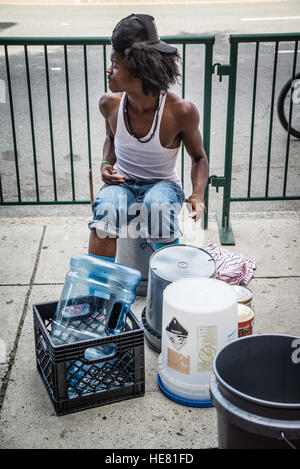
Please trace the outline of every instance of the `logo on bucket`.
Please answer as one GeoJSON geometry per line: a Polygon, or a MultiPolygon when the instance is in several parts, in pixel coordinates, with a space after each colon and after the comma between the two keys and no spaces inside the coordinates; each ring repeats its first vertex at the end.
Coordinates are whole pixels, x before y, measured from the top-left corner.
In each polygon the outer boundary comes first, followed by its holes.
{"type": "Polygon", "coordinates": [[[216,353],[217,349],[217,327],[216,325],[197,327],[197,339],[198,359],[197,368],[198,372],[211,371],[212,367],[212,363],[216,353]]]}
{"type": "Polygon", "coordinates": [[[175,317],[174,317],[167,327],[166,328],[167,334],[168,336],[170,341],[175,348],[176,350],[180,350],[185,344],[187,340],[188,335],[188,331],[179,323],[175,317]]]}

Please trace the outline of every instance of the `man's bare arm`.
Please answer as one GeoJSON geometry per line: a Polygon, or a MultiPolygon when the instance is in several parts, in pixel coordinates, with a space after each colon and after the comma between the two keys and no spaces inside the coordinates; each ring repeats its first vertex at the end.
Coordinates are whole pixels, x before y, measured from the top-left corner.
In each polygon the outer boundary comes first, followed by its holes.
{"type": "Polygon", "coordinates": [[[103,148],[103,154],[101,168],[101,173],[103,182],[107,184],[118,184],[122,182],[125,182],[125,178],[117,174],[117,172],[114,168],[114,164],[116,163],[116,159],[114,141],[114,134],[111,127],[109,123],[110,118],[113,111],[112,101],[107,95],[103,95],[100,100],[99,104],[99,108],[101,113],[105,119],[106,129],[106,137],[104,141],[103,148]]]}
{"type": "Polygon", "coordinates": [[[192,205],[192,209],[197,213],[195,216],[195,222],[199,219],[204,212],[205,208],[203,204],[201,207],[200,203],[204,204],[204,196],[209,174],[209,168],[207,156],[204,149],[201,134],[199,130],[199,120],[200,120],[198,111],[195,105],[185,101],[183,112],[184,121],[182,134],[182,138],[186,149],[192,160],[191,174],[192,188],[192,194],[197,194],[200,196],[190,197],[189,201],[192,205]]]}
{"type": "Polygon", "coordinates": [[[106,122],[106,137],[104,141],[103,148],[103,156],[102,160],[104,161],[108,161],[113,167],[116,162],[116,159],[114,143],[114,137],[112,133],[109,125],[107,121],[106,122]]]}
{"type": "Polygon", "coordinates": [[[204,196],[205,190],[207,183],[209,172],[208,160],[203,145],[201,134],[199,130],[199,114],[197,108],[192,103],[186,102],[184,112],[184,127],[182,132],[182,136],[185,147],[192,160],[191,178],[192,180],[193,192],[204,196]]]}

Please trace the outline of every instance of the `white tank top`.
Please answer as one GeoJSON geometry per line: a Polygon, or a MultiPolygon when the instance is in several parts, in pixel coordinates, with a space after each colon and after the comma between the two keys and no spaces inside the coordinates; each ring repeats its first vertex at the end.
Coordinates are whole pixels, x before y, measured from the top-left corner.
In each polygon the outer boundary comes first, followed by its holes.
{"type": "MultiPolygon", "coordinates": [[[[127,178],[140,178],[157,180],[158,179],[166,179],[174,182],[182,186],[180,178],[177,173],[176,168],[176,162],[178,153],[180,146],[173,149],[166,148],[161,145],[159,136],[161,119],[163,112],[167,94],[161,94],[159,112],[156,130],[154,135],[149,142],[143,143],[139,141],[127,131],[124,121],[123,109],[124,109],[125,94],[124,92],[119,105],[116,134],[114,139],[116,159],[116,168],[119,174],[127,178]]],[[[140,140],[147,140],[152,133],[155,125],[155,115],[150,132],[140,140]]]]}

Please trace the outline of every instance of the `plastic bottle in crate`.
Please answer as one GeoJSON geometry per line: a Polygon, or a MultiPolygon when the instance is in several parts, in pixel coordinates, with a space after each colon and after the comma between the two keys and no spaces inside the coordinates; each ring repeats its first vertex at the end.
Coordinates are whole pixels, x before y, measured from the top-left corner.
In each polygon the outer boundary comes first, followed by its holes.
{"type": "MultiPolygon", "coordinates": [[[[52,324],[51,337],[56,345],[69,344],[118,334],[124,331],[127,315],[136,295],[136,288],[141,279],[141,273],[134,269],[104,260],[98,257],[84,254],[79,254],[72,257],[70,263],[70,269],[66,276],[63,289],[52,324]]],[[[105,362],[91,365],[85,365],[78,360],[69,368],[68,379],[72,389],[69,394],[75,397],[77,391],[86,393],[95,391],[95,380],[92,372],[100,372],[105,362]]],[[[115,344],[106,344],[106,345],[89,348],[85,351],[85,359],[90,360],[96,360],[114,355],[116,350],[115,344]]]]}

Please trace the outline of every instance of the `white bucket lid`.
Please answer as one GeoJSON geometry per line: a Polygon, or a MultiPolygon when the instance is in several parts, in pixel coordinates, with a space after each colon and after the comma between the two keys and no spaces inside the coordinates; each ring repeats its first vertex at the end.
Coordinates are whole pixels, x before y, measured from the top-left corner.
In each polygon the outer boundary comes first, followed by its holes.
{"type": "Polygon", "coordinates": [[[202,249],[197,247],[182,244],[180,245],[174,245],[166,246],[158,250],[151,256],[149,265],[152,271],[159,277],[170,282],[174,282],[180,279],[190,277],[214,277],[216,270],[215,262],[213,258],[209,253],[202,249]]]}
{"type": "Polygon", "coordinates": [[[187,313],[196,314],[205,314],[221,312],[231,307],[232,305],[237,303],[236,294],[229,284],[217,279],[195,277],[197,278],[186,278],[178,280],[166,287],[163,294],[165,302],[169,304],[173,309],[181,312],[181,314],[187,313]]]}

